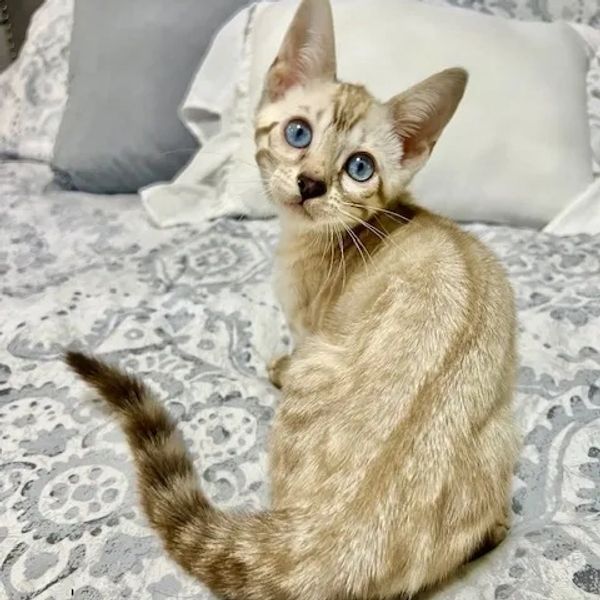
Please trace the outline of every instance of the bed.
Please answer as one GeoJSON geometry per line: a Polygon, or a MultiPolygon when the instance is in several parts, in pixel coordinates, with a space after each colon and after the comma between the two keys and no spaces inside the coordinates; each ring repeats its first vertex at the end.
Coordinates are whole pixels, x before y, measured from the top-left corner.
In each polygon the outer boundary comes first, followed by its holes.
{"type": "MultiPolygon", "coordinates": [[[[219,218],[202,224],[160,229],[153,225],[137,195],[96,195],[60,190],[43,155],[50,147],[48,129],[57,125],[54,108],[37,113],[44,137],[0,155],[0,599],[21,600],[210,599],[211,595],[167,558],[137,504],[133,467],[123,434],[98,399],[65,368],[60,358],[65,348],[81,348],[142,375],[176,417],[195,459],[204,490],[219,507],[250,509],[268,505],[267,452],[269,428],[279,396],[266,377],[265,361],[290,346],[289,334],[271,287],[272,257],[279,233],[276,219],[219,218]]],[[[523,436],[522,453],[514,474],[512,505],[514,523],[507,540],[491,553],[464,568],[452,581],[423,595],[430,600],[589,600],[600,597],[600,234],[554,235],[523,227],[467,225],[499,255],[514,285],[519,313],[520,372],[515,408],[523,436]]],[[[39,86],[28,100],[39,104],[58,97],[53,86],[39,86]]],[[[67,75],[51,62],[53,82],[67,75]]]]}
{"type": "MultiPolygon", "coordinates": [[[[284,322],[270,287],[273,248],[277,238],[277,222],[222,219],[205,226],[158,230],[150,224],[136,196],[90,196],[54,190],[47,165],[6,160],[0,166],[2,293],[0,297],[0,594],[9,599],[210,598],[166,558],[137,506],[131,460],[121,432],[99,402],[62,366],[61,353],[66,346],[83,348],[144,375],[177,417],[195,457],[205,489],[220,506],[243,508],[262,506],[267,500],[266,441],[278,394],[266,379],[265,360],[289,343],[284,322]]],[[[495,250],[507,267],[518,298],[521,365],[516,407],[525,443],[514,480],[514,527],[500,548],[469,567],[454,582],[432,595],[434,599],[527,598],[583,599],[600,596],[600,236],[557,237],[526,229],[477,225],[469,227],[495,250]]]]}

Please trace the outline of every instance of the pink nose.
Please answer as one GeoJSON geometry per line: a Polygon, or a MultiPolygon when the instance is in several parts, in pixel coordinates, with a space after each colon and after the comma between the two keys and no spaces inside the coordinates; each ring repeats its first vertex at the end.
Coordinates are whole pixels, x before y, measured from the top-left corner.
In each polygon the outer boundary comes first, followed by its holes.
{"type": "Polygon", "coordinates": [[[298,186],[303,203],[308,200],[319,197],[325,194],[327,190],[327,187],[325,182],[321,180],[316,180],[302,173],[299,175],[297,180],[298,186]]]}

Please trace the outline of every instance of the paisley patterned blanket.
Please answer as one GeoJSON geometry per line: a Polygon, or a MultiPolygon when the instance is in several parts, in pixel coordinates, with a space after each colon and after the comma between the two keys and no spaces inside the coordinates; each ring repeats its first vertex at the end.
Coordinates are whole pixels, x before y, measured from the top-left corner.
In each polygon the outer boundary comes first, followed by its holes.
{"type": "MultiPolygon", "coordinates": [[[[276,221],[219,221],[207,226],[158,231],[149,224],[136,197],[98,197],[46,190],[51,177],[47,166],[4,161],[0,171],[0,598],[58,600],[209,598],[208,594],[166,558],[137,507],[132,467],[122,435],[102,406],[60,363],[61,350],[68,345],[84,348],[143,374],[176,415],[195,456],[205,489],[221,507],[257,507],[266,502],[266,438],[278,395],[267,382],[264,361],[288,343],[285,327],[270,286],[271,258],[278,231],[276,221]]],[[[434,600],[529,599],[590,599],[600,597],[600,236],[555,237],[528,230],[478,225],[471,228],[502,257],[515,286],[520,314],[520,381],[516,405],[525,440],[514,479],[514,527],[504,545],[466,569],[452,582],[429,595],[434,600]]]]}

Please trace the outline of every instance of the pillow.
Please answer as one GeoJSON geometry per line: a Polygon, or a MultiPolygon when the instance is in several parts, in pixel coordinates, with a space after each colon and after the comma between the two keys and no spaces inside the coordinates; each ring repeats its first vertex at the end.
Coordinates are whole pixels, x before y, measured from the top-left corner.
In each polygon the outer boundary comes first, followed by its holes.
{"type": "Polygon", "coordinates": [[[50,162],[54,145],[67,97],[68,55],[72,26],[73,0],[47,0],[33,15],[24,45],[17,60],[0,74],[0,156],[17,157],[50,162]]]}
{"type": "Polygon", "coordinates": [[[551,233],[557,235],[568,235],[587,234],[591,235],[600,233],[600,178],[598,178],[579,196],[566,206],[544,229],[545,232],[551,233]]]}
{"type": "Polygon", "coordinates": [[[220,0],[216,3],[193,0],[173,0],[167,3],[163,0],[78,0],[76,4],[71,52],[69,98],[56,143],[53,166],[62,181],[79,190],[96,193],[117,193],[134,192],[148,183],[172,178],[197,150],[197,142],[178,119],[177,111],[202,56],[219,27],[244,4],[246,0],[220,0]]]}
{"type": "Polygon", "coordinates": [[[591,142],[593,161],[593,171],[596,178],[600,173],[600,29],[596,29],[586,25],[572,25],[587,43],[588,52],[590,61],[587,77],[587,92],[588,114],[591,136],[591,142]]]}
{"type": "MultiPolygon", "coordinates": [[[[565,23],[528,23],[507,20],[450,7],[441,7],[405,0],[369,0],[368,8],[365,0],[336,1],[334,5],[339,78],[363,83],[383,100],[444,67],[462,65],[470,71],[471,79],[461,106],[444,133],[429,162],[411,186],[419,202],[456,220],[475,220],[542,227],[592,181],[590,135],[586,109],[586,79],[589,60],[583,39],[565,23]],[[357,14],[360,18],[359,37],[357,41],[357,14]]],[[[187,115],[203,110],[213,111],[221,120],[217,135],[202,128],[206,145],[171,187],[162,186],[141,191],[144,203],[159,226],[225,214],[267,215],[273,212],[262,191],[254,156],[252,120],[264,77],[294,12],[295,3],[284,2],[275,4],[260,4],[246,14],[247,26],[236,23],[237,32],[246,31],[246,40],[237,59],[236,91],[212,85],[209,73],[223,57],[218,40],[196,79],[186,103],[187,115]],[[211,101],[216,95],[223,100],[219,107],[211,101]],[[217,181],[217,188],[201,185],[217,181]]],[[[233,24],[222,35],[234,38],[233,24]]]]}

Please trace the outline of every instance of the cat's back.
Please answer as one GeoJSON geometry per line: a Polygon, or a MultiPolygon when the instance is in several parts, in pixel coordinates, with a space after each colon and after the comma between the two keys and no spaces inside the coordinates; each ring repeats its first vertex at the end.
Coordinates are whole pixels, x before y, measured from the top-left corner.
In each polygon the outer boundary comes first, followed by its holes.
{"type": "MultiPolygon", "coordinates": [[[[340,296],[323,329],[300,346],[288,374],[288,390],[281,403],[275,438],[284,445],[288,460],[291,454],[299,468],[305,459],[310,467],[291,489],[297,495],[320,480],[333,481],[348,469],[355,485],[369,461],[376,461],[388,439],[399,440],[394,452],[407,457],[402,440],[412,439],[411,451],[420,465],[439,445],[465,454],[468,463],[474,455],[471,444],[459,441],[464,431],[472,431],[478,421],[485,421],[500,406],[509,406],[515,370],[515,324],[512,290],[501,265],[483,243],[451,222],[425,211],[419,211],[411,221],[396,230],[340,296]],[[360,453],[354,454],[356,439],[361,439],[360,453]]],[[[513,440],[508,411],[498,421],[508,440],[513,440]]],[[[289,485],[289,466],[284,471],[289,485]]],[[[495,429],[488,435],[501,437],[495,429]]],[[[447,473],[448,465],[436,472],[447,473]]]]}
{"type": "Polygon", "coordinates": [[[295,504],[326,508],[332,513],[331,529],[345,533],[349,516],[366,528],[377,528],[376,515],[385,515],[390,553],[407,558],[408,572],[426,564],[434,579],[457,565],[448,563],[445,557],[462,556],[504,513],[507,487],[518,446],[511,405],[516,363],[514,306],[510,284],[499,262],[483,243],[448,220],[420,210],[410,222],[397,229],[340,297],[326,329],[306,341],[294,357],[272,434],[273,501],[279,507],[295,504]],[[419,539],[430,540],[420,552],[406,553],[419,539]]]}
{"type": "Polygon", "coordinates": [[[486,281],[493,281],[510,290],[504,269],[495,255],[488,246],[473,234],[465,230],[452,220],[420,208],[415,208],[415,214],[409,223],[399,227],[390,235],[391,242],[388,247],[392,252],[384,258],[386,263],[400,265],[414,274],[421,274],[421,278],[433,272],[444,281],[459,278],[458,283],[469,286],[476,278],[486,281]]]}
{"type": "Polygon", "coordinates": [[[515,313],[512,289],[504,269],[492,251],[480,240],[450,220],[420,208],[415,208],[414,216],[408,223],[397,225],[389,233],[384,240],[377,239],[372,254],[373,258],[340,296],[336,306],[327,322],[329,332],[346,331],[349,335],[359,336],[382,325],[391,338],[396,335],[398,340],[412,337],[412,342],[427,334],[428,325],[436,328],[438,340],[478,321],[483,331],[492,327],[509,333],[515,327],[515,313]],[[414,328],[413,335],[407,334],[406,327],[414,328]]]}

